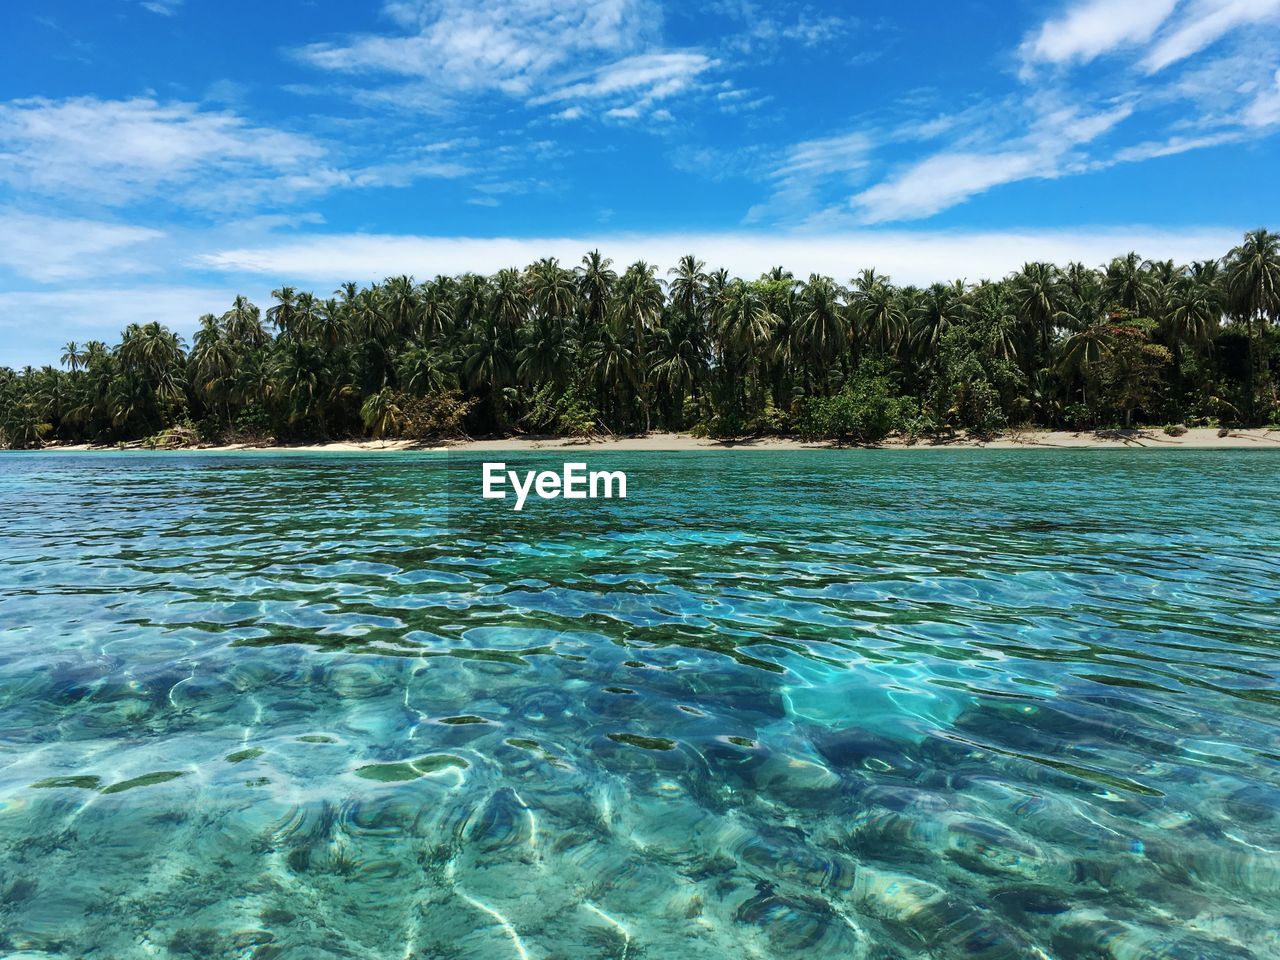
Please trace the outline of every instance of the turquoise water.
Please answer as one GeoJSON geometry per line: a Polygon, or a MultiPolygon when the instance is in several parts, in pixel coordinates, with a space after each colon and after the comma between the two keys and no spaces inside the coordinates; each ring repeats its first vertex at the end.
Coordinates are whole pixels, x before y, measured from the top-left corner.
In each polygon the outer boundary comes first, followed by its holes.
{"type": "MultiPolygon", "coordinates": [[[[1280,956],[1280,455],[1254,451],[817,451],[801,453],[589,454],[591,466],[628,471],[630,500],[530,503],[522,514],[479,498],[480,460],[437,455],[0,455],[0,948],[5,957],[396,958],[1223,958],[1280,956]]],[[[565,457],[508,456],[512,466],[559,466],[565,457]]]]}

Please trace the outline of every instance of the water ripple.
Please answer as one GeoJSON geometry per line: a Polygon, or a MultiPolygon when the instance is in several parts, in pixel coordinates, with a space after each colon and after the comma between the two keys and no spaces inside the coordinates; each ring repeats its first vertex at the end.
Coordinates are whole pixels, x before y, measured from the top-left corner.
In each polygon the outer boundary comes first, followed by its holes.
{"type": "Polygon", "coordinates": [[[6,954],[52,957],[473,957],[1224,958],[1280,956],[1280,571],[1280,457],[1252,451],[818,452],[598,456],[628,474],[629,501],[532,503],[519,515],[478,499],[479,459],[433,456],[2,455],[0,465],[0,946],[6,954]]]}

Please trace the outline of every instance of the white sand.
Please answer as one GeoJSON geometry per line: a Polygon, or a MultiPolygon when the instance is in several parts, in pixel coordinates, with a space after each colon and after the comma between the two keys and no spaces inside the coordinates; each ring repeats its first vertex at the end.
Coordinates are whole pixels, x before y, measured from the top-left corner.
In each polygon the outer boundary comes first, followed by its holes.
{"type": "MultiPolygon", "coordinates": [[[[774,438],[721,441],[697,438],[685,433],[655,433],[644,436],[584,441],[568,439],[520,437],[499,439],[458,441],[434,446],[412,441],[339,441],[317,444],[258,447],[229,445],[199,448],[208,452],[258,451],[267,452],[355,452],[446,451],[467,452],[548,450],[585,451],[777,450],[824,449],[839,446],[831,443],[804,443],[797,440],[774,438]]],[[[1013,431],[988,441],[961,439],[939,443],[922,442],[910,445],[895,439],[879,445],[879,449],[900,450],[994,449],[1121,448],[1189,448],[1198,449],[1247,448],[1280,449],[1280,429],[1233,430],[1221,436],[1216,428],[1193,428],[1177,438],[1154,428],[1128,431],[1081,432],[1055,431],[1013,431]]],[[[50,451],[116,450],[116,447],[94,447],[82,444],[46,447],[50,451]]]]}

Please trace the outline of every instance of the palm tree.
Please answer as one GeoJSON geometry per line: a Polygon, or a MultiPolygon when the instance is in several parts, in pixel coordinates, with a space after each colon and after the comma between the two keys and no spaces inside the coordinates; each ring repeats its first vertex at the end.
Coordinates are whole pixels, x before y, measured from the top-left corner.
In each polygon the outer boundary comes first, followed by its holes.
{"type": "Polygon", "coordinates": [[[420,306],[418,298],[418,290],[409,276],[400,275],[385,280],[381,288],[382,310],[385,318],[381,327],[389,336],[402,337],[418,329],[420,306]]]}
{"type": "Polygon", "coordinates": [[[189,358],[190,379],[198,396],[214,410],[221,404],[224,425],[232,426],[232,417],[230,406],[230,383],[237,361],[235,350],[230,338],[224,329],[224,324],[211,314],[206,314],[200,318],[200,327],[194,338],[192,351],[189,358]]]}
{"type": "Polygon", "coordinates": [[[1026,263],[1013,279],[1016,315],[1028,329],[1038,332],[1042,356],[1047,357],[1049,352],[1049,344],[1057,322],[1061,318],[1065,291],[1060,274],[1055,265],[1041,262],[1026,263]]]}
{"type": "Polygon", "coordinates": [[[728,392],[734,399],[735,405],[741,405],[748,390],[753,388],[758,400],[761,392],[760,370],[763,360],[761,347],[770,342],[777,319],[769,310],[757,286],[736,279],[727,287],[714,319],[717,338],[722,344],[721,355],[733,361],[725,364],[721,373],[731,378],[728,392]]]}
{"type": "Polygon", "coordinates": [[[1232,313],[1245,323],[1249,345],[1250,411],[1254,418],[1258,418],[1263,401],[1261,396],[1270,387],[1264,357],[1260,344],[1269,323],[1275,323],[1280,315],[1280,235],[1259,228],[1246,234],[1243,242],[1228,254],[1226,260],[1228,298],[1232,313]]]}
{"type": "Polygon", "coordinates": [[[604,323],[617,275],[611,268],[612,260],[602,256],[599,250],[593,250],[582,258],[581,265],[574,270],[578,278],[579,292],[583,305],[585,318],[593,329],[599,329],[604,323]]]}
{"type": "Polygon", "coordinates": [[[374,439],[381,439],[390,434],[398,433],[403,423],[403,412],[397,404],[394,392],[387,387],[367,397],[361,408],[361,417],[367,430],[369,430],[374,439]]]}
{"type": "Polygon", "coordinates": [[[951,327],[962,322],[966,315],[965,291],[963,281],[956,281],[951,284],[935,283],[925,290],[909,316],[912,327],[912,341],[922,356],[927,357],[935,353],[943,338],[951,327]]]}
{"type": "Polygon", "coordinates": [[[419,311],[419,327],[417,334],[421,343],[430,343],[443,339],[448,336],[454,326],[454,306],[457,296],[456,282],[451,278],[438,276],[433,281],[420,287],[418,291],[419,311]]]}
{"type": "Polygon", "coordinates": [[[528,267],[527,273],[529,302],[540,314],[548,319],[554,327],[563,329],[566,319],[572,317],[576,309],[578,292],[573,274],[560,266],[557,258],[545,258],[528,267]]]}
{"type": "Polygon", "coordinates": [[[631,333],[631,353],[636,366],[635,375],[631,378],[635,384],[640,407],[643,432],[648,433],[651,428],[646,339],[647,333],[656,327],[662,315],[664,299],[661,283],[655,276],[656,267],[639,260],[630,266],[618,281],[611,305],[614,322],[622,329],[629,329],[631,333]]]}
{"type": "Polygon", "coordinates": [[[687,254],[667,274],[668,290],[649,263],[635,263],[619,274],[598,250],[587,254],[573,271],[548,256],[524,268],[415,282],[403,274],[370,286],[345,283],[328,299],[282,284],[265,315],[241,295],[224,314],[201,316],[189,355],[177,334],[157,323],[130,323],[112,349],[98,340],[63,346],[60,368],[0,369],[0,443],[141,438],[191,417],[206,431],[243,431],[276,436],[393,435],[430,397],[458,392],[457,407],[492,430],[543,420],[547,410],[595,407],[591,420],[609,431],[704,426],[714,430],[787,429],[809,404],[824,405],[837,385],[881,378],[938,420],[971,426],[1023,415],[1041,424],[1088,423],[1106,409],[1155,412],[1150,398],[1163,395],[1258,422],[1272,416],[1271,327],[1280,317],[1280,236],[1258,229],[1220,261],[1145,260],[1131,252],[1100,268],[1031,262],[1001,280],[902,287],[867,269],[845,289],[828,277],[812,274],[802,284],[781,267],[746,282],[687,254]],[[1072,412],[1065,404],[1082,397],[1093,416],[1072,412]]]}
{"type": "Polygon", "coordinates": [[[1109,350],[1108,325],[1106,321],[1100,321],[1074,333],[1065,340],[1059,362],[1060,371],[1078,373],[1081,384],[1081,402],[1087,407],[1089,402],[1088,385],[1093,370],[1109,350]]]}
{"type": "Polygon", "coordinates": [[[85,362],[86,358],[75,341],[69,341],[63,348],[61,359],[61,363],[74,373],[81,369],[85,362]]]}
{"type": "Polygon", "coordinates": [[[1218,276],[1218,261],[1203,261],[1192,264],[1188,271],[1178,276],[1169,285],[1165,307],[1161,312],[1161,331],[1170,348],[1179,395],[1185,391],[1185,377],[1183,367],[1183,357],[1186,346],[1207,346],[1223,315],[1223,298],[1218,276]]]}
{"type": "Polygon", "coordinates": [[[271,292],[271,296],[278,302],[266,311],[266,318],[275,328],[279,336],[290,337],[296,335],[299,322],[299,313],[297,303],[297,293],[293,287],[285,286],[271,292]]]}
{"type": "Polygon", "coordinates": [[[516,332],[527,310],[528,302],[520,272],[509,268],[498,272],[491,284],[470,280],[464,281],[459,310],[466,317],[468,338],[464,349],[463,372],[468,385],[482,395],[487,394],[494,428],[502,429],[506,423],[504,392],[516,379],[516,332]]]}
{"type": "MultiPolygon", "coordinates": [[[[811,273],[809,280],[800,287],[798,307],[798,321],[793,335],[800,346],[800,352],[816,370],[819,392],[826,393],[829,385],[827,374],[836,357],[849,341],[849,323],[843,304],[844,290],[830,278],[811,273]]],[[[810,368],[805,364],[806,382],[810,374],[810,368]]]]}
{"type": "Polygon", "coordinates": [[[243,296],[236,296],[231,309],[222,317],[227,333],[236,344],[245,349],[258,350],[267,344],[270,338],[261,322],[259,309],[243,296]]]}
{"type": "Polygon", "coordinates": [[[907,318],[900,299],[887,276],[878,275],[873,269],[865,269],[851,282],[850,311],[852,322],[849,327],[850,343],[855,353],[860,336],[887,354],[895,353],[907,332],[907,318]]]}
{"type": "Polygon", "coordinates": [[[676,266],[668,270],[668,276],[674,277],[669,284],[669,294],[672,307],[688,320],[695,318],[702,307],[706,295],[709,279],[705,271],[706,263],[689,254],[681,257],[676,266]]]}
{"type": "Polygon", "coordinates": [[[1106,269],[1103,284],[1104,294],[1111,306],[1126,309],[1134,316],[1150,317],[1153,305],[1153,289],[1152,278],[1147,265],[1137,253],[1131,251],[1123,257],[1114,258],[1106,269]]]}

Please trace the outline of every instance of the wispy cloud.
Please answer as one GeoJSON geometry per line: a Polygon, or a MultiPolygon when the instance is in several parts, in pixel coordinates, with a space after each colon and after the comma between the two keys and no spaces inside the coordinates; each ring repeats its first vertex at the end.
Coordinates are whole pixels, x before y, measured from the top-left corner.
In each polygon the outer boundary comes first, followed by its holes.
{"type": "Polygon", "coordinates": [[[298,57],[320,68],[350,73],[392,74],[429,80],[451,91],[495,91],[524,96],[544,87],[559,68],[584,56],[615,55],[632,51],[649,32],[657,9],[643,0],[611,0],[572,8],[550,0],[531,0],[525,2],[440,0],[419,3],[389,2],[383,10],[399,31],[396,35],[357,35],[341,41],[310,44],[295,51],[298,57]]]}
{"type": "Polygon", "coordinates": [[[858,17],[816,12],[808,5],[779,0],[763,4],[752,0],[717,0],[709,5],[710,10],[735,22],[738,29],[727,34],[723,41],[726,47],[739,53],[756,55],[770,54],[786,43],[793,43],[808,48],[815,48],[845,39],[862,25],[858,17]]]}
{"type": "Polygon", "coordinates": [[[1098,138],[1132,115],[1133,105],[1123,104],[1102,112],[1085,114],[1074,108],[1043,109],[1026,135],[993,150],[945,149],[911,165],[898,174],[854,196],[851,201],[859,222],[870,224],[927,217],[1000,185],[1033,178],[1054,178],[1083,163],[1085,158],[1073,156],[1073,150],[1098,138]]]}
{"type": "Polygon", "coordinates": [[[1109,0],[1076,0],[1026,36],[1017,52],[1022,64],[1018,92],[924,122],[912,120],[893,127],[865,126],[852,140],[820,139],[795,145],[772,169],[773,199],[749,210],[747,220],[794,211],[790,219],[812,224],[879,223],[924,219],[1004,185],[1031,179],[1054,179],[1259,138],[1280,127],[1280,72],[1271,77],[1280,54],[1280,40],[1242,31],[1242,27],[1280,19],[1280,0],[1148,0],[1140,4],[1117,4],[1109,0]],[[813,211],[813,203],[836,178],[876,178],[842,204],[813,211]],[[1258,80],[1258,63],[1266,65],[1265,80],[1258,80]]]}
{"type": "Polygon", "coordinates": [[[697,50],[668,50],[661,45],[662,6],[657,0],[609,0],[572,7],[556,0],[479,0],[427,0],[387,3],[383,10],[396,32],[384,34],[362,34],[334,41],[309,44],[294,51],[295,56],[312,66],[330,71],[374,78],[393,78],[392,85],[357,91],[360,99],[440,109],[462,97],[499,93],[535,106],[558,105],[554,119],[575,120],[590,115],[633,117],[647,113],[656,102],[690,90],[696,77],[718,65],[714,59],[697,50]]]}
{"type": "Polygon", "coordinates": [[[185,0],[141,0],[140,5],[143,9],[158,15],[169,17],[173,16],[183,4],[185,0]]]}
{"type": "Polygon", "coordinates": [[[1117,3],[1113,0],[1085,0],[1071,6],[1061,15],[1047,21],[1023,43],[1022,54],[1024,62],[1056,64],[1087,63],[1100,56],[1121,47],[1146,42],[1173,12],[1179,0],[1144,0],[1128,3],[1117,3]]]}
{"type": "Polygon", "coordinates": [[[190,103],[163,103],[147,98],[114,101],[83,97],[58,101],[37,98],[0,103],[0,144],[7,161],[0,169],[0,180],[24,193],[88,196],[108,204],[119,204],[153,194],[160,187],[186,186],[208,179],[211,173],[260,176],[302,173],[325,154],[322,147],[306,137],[254,125],[227,111],[205,111],[190,103]]]}
{"type": "Polygon", "coordinates": [[[1242,115],[1243,122],[1252,128],[1272,128],[1280,125],[1280,70],[1277,70],[1271,79],[1271,83],[1262,89],[1247,107],[1242,115]]]}
{"type": "Polygon", "coordinates": [[[1132,3],[1117,3],[1112,0],[1078,0],[1058,16],[1047,21],[1025,40],[1020,51],[1024,62],[1029,68],[1037,64],[1069,65],[1086,64],[1103,55],[1134,48],[1145,48],[1138,65],[1147,75],[1154,74],[1201,51],[1237,29],[1274,20],[1280,13],[1280,0],[1144,0],[1132,3]]]}
{"type": "Polygon", "coordinates": [[[116,206],[158,199],[205,211],[217,211],[231,204],[279,204],[339,188],[405,185],[420,177],[457,177],[467,169],[428,150],[365,166],[338,162],[328,147],[309,136],[257,125],[229,110],[207,110],[197,104],[140,98],[119,100],[80,97],[63,100],[32,98],[0,104],[0,182],[24,194],[116,206]]]}
{"type": "Polygon", "coordinates": [[[1199,52],[1238,28],[1277,19],[1280,14],[1280,0],[1191,0],[1142,60],[1142,66],[1148,74],[1152,74],[1199,52]]]}
{"type": "Polygon", "coordinates": [[[772,183],[772,194],[768,200],[749,209],[744,219],[748,224],[770,219],[793,220],[812,211],[820,189],[831,180],[836,179],[846,184],[862,176],[871,164],[875,143],[869,134],[860,131],[805,141],[789,147],[768,172],[772,183]]]}
{"type": "Polygon", "coordinates": [[[0,268],[39,283],[123,273],[144,273],[157,268],[155,264],[144,257],[139,248],[165,237],[162,231],[146,227],[82,219],[45,216],[9,210],[0,210],[0,233],[11,241],[0,246],[0,268]]]}
{"type": "Polygon", "coordinates": [[[535,105],[552,103],[626,99],[625,106],[611,108],[609,115],[636,117],[657,101],[688,91],[700,75],[718,64],[698,51],[672,52],[639,54],[607,65],[532,100],[535,105]]]}

